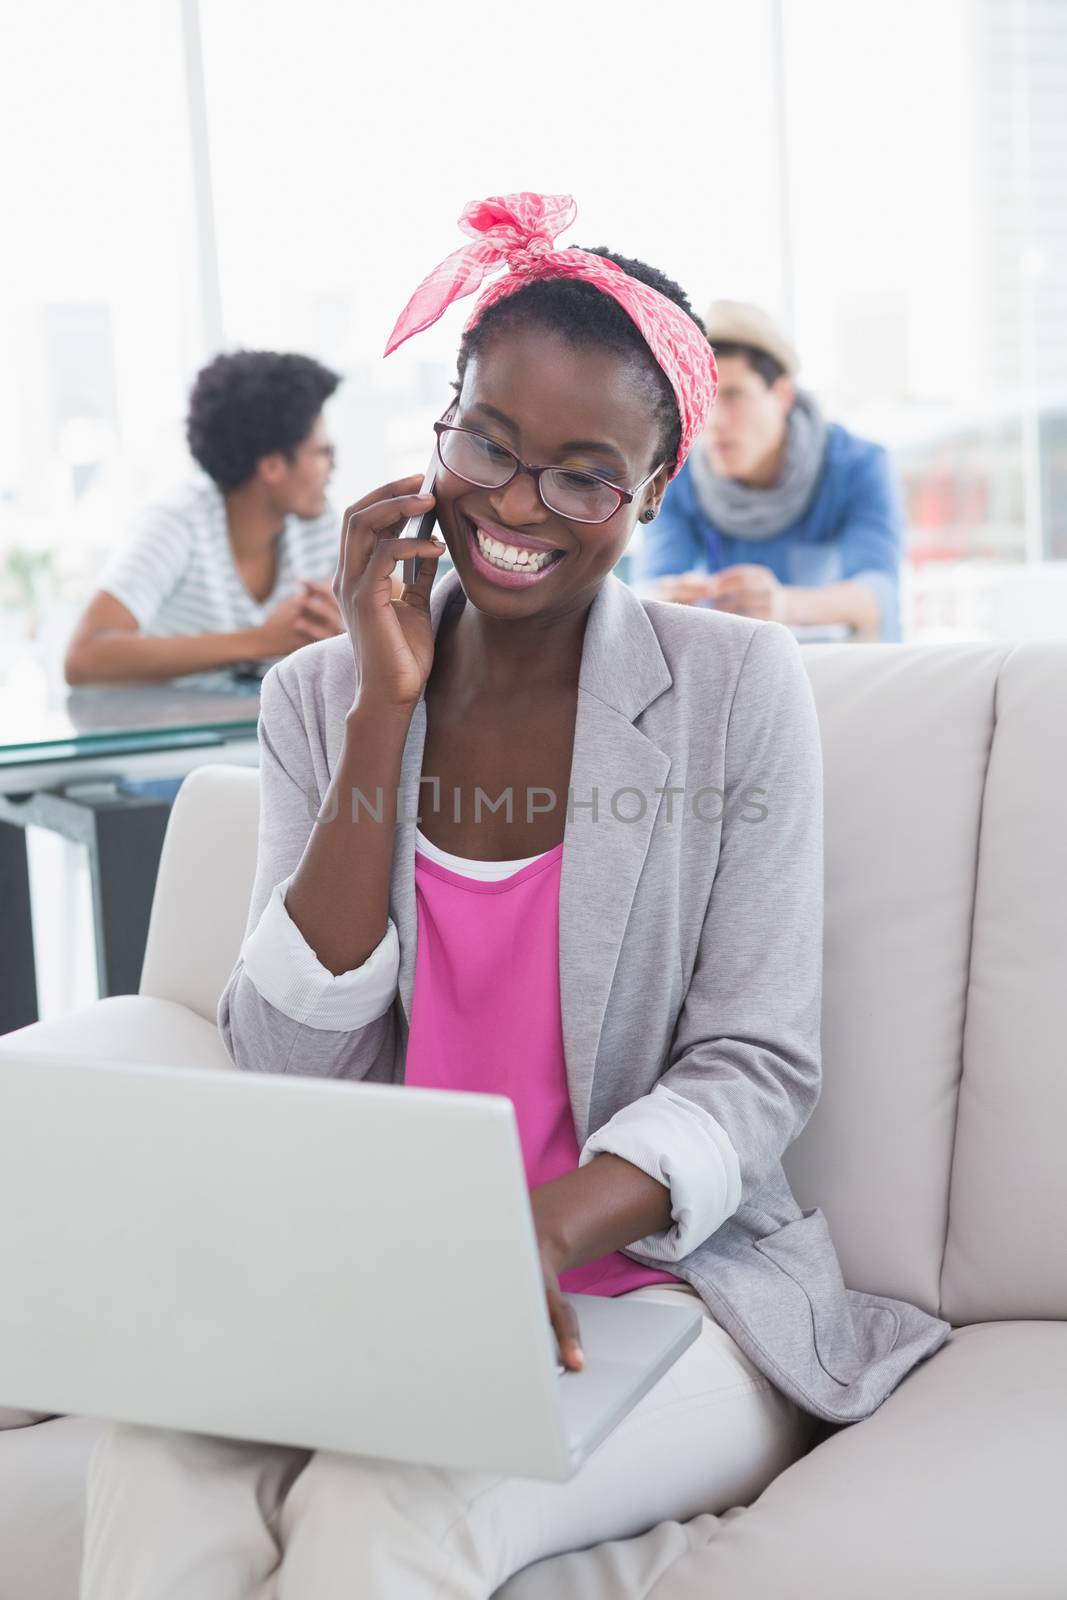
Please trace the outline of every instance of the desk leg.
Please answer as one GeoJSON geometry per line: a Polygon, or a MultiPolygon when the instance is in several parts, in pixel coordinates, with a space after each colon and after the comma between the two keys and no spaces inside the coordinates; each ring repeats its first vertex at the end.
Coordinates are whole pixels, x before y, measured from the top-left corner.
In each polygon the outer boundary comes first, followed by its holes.
{"type": "Polygon", "coordinates": [[[138,993],[152,903],[163,840],[171,808],[170,802],[146,801],[142,804],[95,808],[95,839],[90,851],[99,992],[103,996],[138,993]]]}
{"type": "Polygon", "coordinates": [[[25,828],[0,820],[0,1034],[32,1024],[38,1020],[37,995],[26,837],[25,828]]]}

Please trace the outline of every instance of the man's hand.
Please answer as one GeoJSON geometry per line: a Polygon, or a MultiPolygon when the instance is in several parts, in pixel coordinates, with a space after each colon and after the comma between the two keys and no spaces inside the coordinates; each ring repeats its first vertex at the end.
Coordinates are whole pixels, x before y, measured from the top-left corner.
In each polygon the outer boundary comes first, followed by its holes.
{"type": "Polygon", "coordinates": [[[272,660],[285,656],[307,644],[331,637],[343,631],[336,605],[331,595],[328,604],[321,595],[304,591],[289,596],[274,606],[262,623],[249,632],[255,659],[272,660]]]}
{"type": "Polygon", "coordinates": [[[705,600],[718,609],[756,618],[785,622],[789,620],[788,587],[782,585],[770,569],[762,565],[750,564],[727,567],[714,574],[691,572],[661,579],[656,589],[657,597],[684,604],[697,604],[705,600]]]}
{"type": "Polygon", "coordinates": [[[710,594],[717,609],[754,618],[784,622],[788,621],[788,590],[766,566],[751,564],[728,567],[710,576],[710,594]]]}
{"type": "Polygon", "coordinates": [[[332,590],[331,581],[304,579],[300,579],[303,598],[309,603],[307,608],[319,621],[332,624],[334,633],[344,631],[345,625],[332,590]]]}
{"type": "Polygon", "coordinates": [[[713,596],[714,575],[694,571],[688,573],[663,577],[657,583],[655,593],[658,598],[682,604],[696,604],[703,600],[710,600],[713,596]]]}

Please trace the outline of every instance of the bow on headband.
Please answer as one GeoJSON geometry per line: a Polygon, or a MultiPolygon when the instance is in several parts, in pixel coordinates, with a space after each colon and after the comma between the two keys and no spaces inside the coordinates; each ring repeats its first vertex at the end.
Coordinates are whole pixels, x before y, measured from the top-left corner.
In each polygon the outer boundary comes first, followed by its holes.
{"type": "Polygon", "coordinates": [[[676,303],[628,274],[613,261],[573,247],[556,250],[555,238],[574,221],[577,207],[570,195],[548,196],[525,192],[468,203],[459,219],[460,227],[476,241],[451,254],[419,285],[399,317],[386,346],[387,356],[408,338],[434,324],[453,301],[477,291],[486,276],[505,265],[509,271],[480,297],[463,331],[472,328],[490,306],[522,289],[527,283],[542,278],[567,277],[585,281],[612,297],[633,321],[673,388],[681,420],[681,443],[671,477],[678,472],[703,427],[717,390],[717,373],[711,347],[697,325],[676,303]]]}

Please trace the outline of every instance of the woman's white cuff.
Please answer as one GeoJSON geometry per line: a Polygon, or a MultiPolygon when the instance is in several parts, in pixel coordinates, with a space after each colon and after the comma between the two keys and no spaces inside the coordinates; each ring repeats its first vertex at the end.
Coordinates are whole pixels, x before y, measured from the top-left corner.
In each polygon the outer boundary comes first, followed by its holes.
{"type": "Polygon", "coordinates": [[[581,1167],[600,1153],[610,1153],[628,1161],[670,1189],[673,1226],[628,1246],[665,1262],[678,1262],[709,1237],[740,1207],[742,1190],[739,1161],[728,1135],[712,1115],[667,1087],[657,1086],[651,1093],[624,1107],[587,1140],[578,1160],[581,1167]]]}
{"type": "Polygon", "coordinates": [[[366,1026],[388,1012],[397,992],[399,968],[399,939],[395,924],[389,919],[384,937],[359,967],[335,976],[317,958],[286,911],[285,896],[292,879],[288,878],[274,888],[257,925],[245,941],[241,953],[245,973],[263,999],[285,1015],[304,1026],[327,1031],[351,1032],[366,1026]]]}

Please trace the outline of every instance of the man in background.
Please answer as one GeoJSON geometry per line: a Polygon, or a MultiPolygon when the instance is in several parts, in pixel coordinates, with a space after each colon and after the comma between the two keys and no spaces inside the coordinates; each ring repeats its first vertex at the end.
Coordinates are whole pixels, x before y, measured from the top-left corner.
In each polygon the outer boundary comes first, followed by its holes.
{"type": "Polygon", "coordinates": [[[859,640],[900,640],[899,572],[903,540],[903,506],[897,480],[886,450],[824,419],[814,398],[795,384],[799,361],[794,347],[765,311],[740,301],[718,300],[704,319],[719,371],[719,392],[705,431],[681,472],[668,488],[657,522],[642,529],[634,564],[634,585],[661,598],[799,625],[847,624],[859,640]]]}
{"type": "Polygon", "coordinates": [[[331,591],[342,528],[325,495],[334,464],[334,448],[323,425],[322,408],[339,384],[339,375],[304,355],[245,350],[218,356],[197,374],[190,397],[185,436],[199,473],[139,515],[130,540],[109,559],[69,644],[64,667],[68,683],[195,678],[222,669],[255,669],[309,642],[341,632],[343,625],[331,591]]]}

